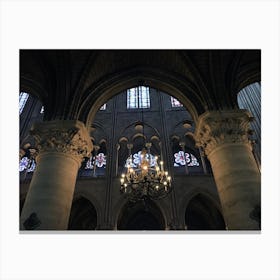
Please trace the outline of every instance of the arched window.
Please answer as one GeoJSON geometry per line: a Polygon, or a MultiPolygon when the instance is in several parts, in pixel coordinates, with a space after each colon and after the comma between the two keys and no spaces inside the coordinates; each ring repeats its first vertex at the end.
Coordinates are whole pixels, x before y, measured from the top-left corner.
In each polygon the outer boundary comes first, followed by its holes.
{"type": "Polygon", "coordinates": [[[174,167],[176,167],[185,166],[187,162],[187,165],[192,167],[193,166],[199,166],[199,162],[195,156],[193,154],[185,152],[185,156],[183,151],[178,151],[178,152],[174,154],[174,167]]]}
{"type": "Polygon", "coordinates": [[[21,114],[28,99],[29,95],[28,93],[22,92],[21,92],[19,96],[19,114],[21,114]]]}
{"type": "Polygon", "coordinates": [[[94,165],[96,165],[97,168],[105,168],[106,166],[106,155],[103,153],[99,153],[95,156],[91,156],[88,160],[86,164],[85,169],[94,169],[94,165]]]}
{"type": "Polygon", "coordinates": [[[91,176],[96,177],[105,176],[107,160],[107,153],[106,144],[107,143],[103,142],[99,144],[101,145],[95,145],[94,144],[95,148],[92,152],[90,158],[83,162],[81,168],[79,172],[79,176],[91,176]]]}
{"type": "Polygon", "coordinates": [[[142,86],[138,86],[140,87],[131,88],[127,90],[127,109],[147,108],[150,108],[150,102],[149,87],[142,86]]]}
{"type": "MultiPolygon", "coordinates": [[[[142,151],[138,151],[138,152],[131,155],[131,157],[128,157],[126,161],[125,166],[126,168],[129,165],[133,167],[137,167],[141,162],[141,155],[142,151]]],[[[150,166],[153,167],[156,165],[156,159],[154,155],[146,153],[146,159],[150,162],[150,166]]]]}

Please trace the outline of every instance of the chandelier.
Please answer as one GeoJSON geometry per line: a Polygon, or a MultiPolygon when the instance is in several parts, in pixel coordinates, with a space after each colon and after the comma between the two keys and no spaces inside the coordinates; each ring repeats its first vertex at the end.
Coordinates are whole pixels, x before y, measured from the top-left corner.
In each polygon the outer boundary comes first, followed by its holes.
{"type": "Polygon", "coordinates": [[[133,146],[132,144],[128,144],[129,153],[129,157],[127,161],[126,168],[126,172],[121,175],[120,181],[121,185],[120,189],[121,193],[125,195],[129,200],[134,202],[140,200],[144,200],[148,198],[155,199],[160,199],[166,197],[170,193],[171,189],[171,177],[165,169],[164,171],[164,163],[162,160],[158,163],[159,159],[158,156],[152,156],[150,150],[152,143],[146,143],[140,154],[140,158],[138,164],[133,163],[133,159],[132,157],[131,150],[133,146]]]}

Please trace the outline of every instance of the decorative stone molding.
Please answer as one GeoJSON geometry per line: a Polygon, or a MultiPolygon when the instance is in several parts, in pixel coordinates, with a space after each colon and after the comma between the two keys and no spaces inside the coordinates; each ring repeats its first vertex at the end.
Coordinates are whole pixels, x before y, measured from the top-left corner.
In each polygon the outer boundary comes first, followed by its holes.
{"type": "Polygon", "coordinates": [[[39,154],[50,152],[54,152],[59,153],[68,154],[75,157],[80,161],[85,157],[89,157],[93,147],[90,137],[83,123],[79,121],[65,120],[58,120],[56,121],[51,121],[39,123],[34,124],[30,130],[30,134],[35,138],[36,146],[38,150],[39,154]]]}
{"type": "Polygon", "coordinates": [[[252,116],[247,110],[241,109],[240,110],[220,111],[209,111],[201,115],[198,120],[195,133],[195,138],[197,147],[201,147],[204,151],[207,156],[214,150],[218,147],[223,144],[234,143],[242,143],[247,144],[251,146],[251,141],[249,137],[253,132],[249,127],[250,122],[254,119],[252,116]]]}

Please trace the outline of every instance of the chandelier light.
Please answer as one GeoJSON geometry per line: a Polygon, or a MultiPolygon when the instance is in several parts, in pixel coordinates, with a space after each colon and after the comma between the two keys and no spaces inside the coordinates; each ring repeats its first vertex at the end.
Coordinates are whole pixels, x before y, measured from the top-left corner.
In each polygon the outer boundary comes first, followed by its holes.
{"type": "Polygon", "coordinates": [[[134,146],[132,144],[128,144],[129,156],[126,167],[126,173],[122,173],[120,180],[121,186],[120,191],[131,201],[145,200],[147,198],[156,199],[160,199],[166,197],[170,193],[171,189],[171,177],[165,169],[164,171],[164,162],[159,160],[158,156],[152,156],[150,151],[152,144],[150,143],[146,143],[140,154],[139,164],[134,165],[131,150],[134,146]]]}

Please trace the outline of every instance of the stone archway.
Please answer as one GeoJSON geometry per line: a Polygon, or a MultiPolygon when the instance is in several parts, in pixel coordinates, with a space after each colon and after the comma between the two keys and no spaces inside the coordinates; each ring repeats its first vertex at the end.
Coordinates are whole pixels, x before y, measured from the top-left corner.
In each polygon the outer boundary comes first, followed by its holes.
{"type": "Polygon", "coordinates": [[[79,111],[79,119],[84,120],[87,128],[90,126],[97,112],[102,105],[115,96],[129,88],[136,86],[142,85],[157,89],[169,95],[173,96],[180,101],[189,112],[195,122],[197,121],[199,114],[203,112],[203,105],[201,100],[196,96],[197,92],[184,80],[170,72],[160,69],[140,67],[142,68],[135,68],[112,75],[105,78],[103,83],[91,89],[89,89],[82,105],[79,111]],[[193,101],[191,98],[198,98],[193,101]],[[188,95],[184,94],[188,91],[188,95]]]}
{"type": "Polygon", "coordinates": [[[117,230],[165,230],[165,220],[163,215],[161,211],[157,205],[153,201],[146,199],[148,200],[142,200],[135,203],[128,202],[124,206],[119,216],[117,226],[117,230]]]}
{"type": "Polygon", "coordinates": [[[188,230],[225,230],[226,228],[224,220],[222,215],[213,202],[203,194],[197,194],[190,200],[187,206],[185,213],[185,224],[188,230]]]}
{"type": "Polygon", "coordinates": [[[87,199],[83,197],[80,197],[73,202],[71,209],[69,221],[68,226],[68,230],[95,230],[97,226],[97,212],[93,204],[87,199]]]}

